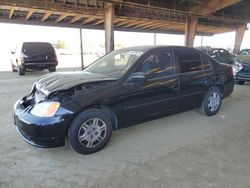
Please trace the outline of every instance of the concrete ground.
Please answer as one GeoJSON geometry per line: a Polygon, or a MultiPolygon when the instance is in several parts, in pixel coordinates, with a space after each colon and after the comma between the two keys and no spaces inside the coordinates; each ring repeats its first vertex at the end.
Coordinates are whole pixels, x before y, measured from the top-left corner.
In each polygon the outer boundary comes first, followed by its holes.
{"type": "Polygon", "coordinates": [[[25,77],[20,77],[15,73],[0,73],[0,187],[82,187],[123,188],[127,187],[132,188],[156,188],[160,187],[183,188],[250,188],[250,84],[236,87],[232,96],[224,100],[220,111],[215,117],[205,117],[196,110],[166,117],[114,132],[109,144],[102,151],[89,155],[81,155],[75,152],[68,146],[52,149],[42,149],[34,147],[24,142],[18,135],[13,125],[12,110],[15,101],[29,92],[33,82],[47,72],[28,73],[25,77]]]}

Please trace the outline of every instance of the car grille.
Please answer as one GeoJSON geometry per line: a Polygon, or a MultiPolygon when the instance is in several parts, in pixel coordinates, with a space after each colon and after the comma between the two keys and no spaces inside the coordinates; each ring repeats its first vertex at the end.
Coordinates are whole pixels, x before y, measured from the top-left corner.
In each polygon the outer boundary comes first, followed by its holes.
{"type": "Polygon", "coordinates": [[[243,64],[243,71],[246,72],[250,72],[250,63],[249,65],[243,64]]]}
{"type": "Polygon", "coordinates": [[[46,98],[46,95],[42,92],[38,90],[36,90],[34,95],[35,99],[35,103],[39,103],[40,102],[46,98]]]}

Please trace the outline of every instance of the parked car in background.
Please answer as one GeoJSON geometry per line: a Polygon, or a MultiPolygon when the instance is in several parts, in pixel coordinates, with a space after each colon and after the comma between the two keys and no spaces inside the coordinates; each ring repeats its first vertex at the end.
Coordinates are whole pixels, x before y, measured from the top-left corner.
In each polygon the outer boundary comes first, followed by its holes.
{"type": "Polygon", "coordinates": [[[200,47],[196,48],[204,52],[208,55],[216,60],[221,63],[230,64],[232,64],[234,61],[234,55],[230,53],[230,52],[225,49],[221,48],[202,47],[200,47]]]}
{"type": "Polygon", "coordinates": [[[34,85],[30,94],[17,101],[14,107],[14,122],[18,132],[24,140],[33,145],[40,147],[55,147],[64,145],[66,139],[72,148],[78,152],[83,154],[87,154],[99,151],[107,144],[111,136],[112,131],[133,124],[161,116],[184,111],[199,107],[205,115],[210,116],[215,115],[219,110],[223,99],[232,93],[234,86],[234,81],[232,67],[228,65],[219,63],[203,53],[195,49],[186,47],[156,46],[138,46],[114,51],[102,57],[82,71],[76,72],[61,72],[48,74],[40,78],[34,85]]]}
{"type": "Polygon", "coordinates": [[[12,55],[11,60],[12,71],[14,72],[18,72],[20,76],[21,75],[25,75],[26,70],[41,70],[48,69],[50,73],[51,72],[55,72],[57,64],[58,64],[56,52],[51,44],[46,42],[24,42],[19,45],[12,51],[11,52],[12,55]]]}
{"type": "Polygon", "coordinates": [[[235,82],[239,84],[239,85],[243,85],[246,81],[250,81],[250,49],[243,49],[245,50],[241,50],[236,56],[234,61],[235,61],[234,65],[233,66],[234,75],[235,79],[235,82]]]}

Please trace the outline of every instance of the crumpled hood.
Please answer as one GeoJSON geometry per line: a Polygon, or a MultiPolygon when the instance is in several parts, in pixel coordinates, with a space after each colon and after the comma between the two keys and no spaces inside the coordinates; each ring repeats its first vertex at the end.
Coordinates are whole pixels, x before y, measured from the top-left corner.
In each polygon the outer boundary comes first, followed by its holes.
{"type": "Polygon", "coordinates": [[[109,81],[116,80],[113,78],[109,78],[105,77],[95,74],[88,73],[81,71],[73,71],[71,72],[61,72],[51,73],[44,76],[39,79],[36,83],[36,88],[40,90],[45,94],[47,95],[55,91],[64,90],[70,89],[71,88],[80,84],[92,82],[105,81],[111,80],[109,81]]]}
{"type": "Polygon", "coordinates": [[[240,55],[236,57],[236,60],[240,62],[241,63],[250,63],[250,55],[240,55]]]}

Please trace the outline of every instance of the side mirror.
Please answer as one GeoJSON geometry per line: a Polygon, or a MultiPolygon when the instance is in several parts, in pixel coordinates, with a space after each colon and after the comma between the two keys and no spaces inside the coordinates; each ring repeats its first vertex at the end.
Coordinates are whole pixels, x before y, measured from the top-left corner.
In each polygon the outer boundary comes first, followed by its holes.
{"type": "Polygon", "coordinates": [[[135,72],[137,73],[132,73],[127,80],[127,82],[132,83],[145,82],[146,80],[145,74],[142,72],[135,72]]]}

